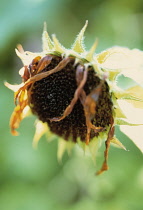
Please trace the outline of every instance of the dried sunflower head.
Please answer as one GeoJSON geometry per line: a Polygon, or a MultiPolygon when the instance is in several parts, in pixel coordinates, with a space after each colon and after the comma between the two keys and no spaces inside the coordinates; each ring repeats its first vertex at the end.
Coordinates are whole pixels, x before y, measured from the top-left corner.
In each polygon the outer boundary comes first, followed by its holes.
{"type": "Polygon", "coordinates": [[[52,133],[59,136],[59,145],[58,156],[60,159],[66,148],[68,149],[77,143],[84,149],[88,148],[94,157],[101,141],[105,141],[106,148],[104,155],[104,161],[102,166],[97,175],[108,169],[107,160],[110,143],[116,144],[120,147],[125,148],[114,135],[115,125],[130,125],[135,126],[143,123],[130,120],[124,110],[123,106],[127,106],[130,101],[131,107],[134,102],[142,107],[143,95],[143,90],[141,86],[143,83],[143,69],[137,68],[137,65],[140,66],[139,60],[133,67],[133,59],[136,52],[142,61],[142,51],[130,50],[126,48],[114,47],[102,52],[99,54],[95,54],[95,50],[97,45],[97,40],[93,45],[89,51],[85,50],[83,42],[83,36],[87,26],[87,22],[78,35],[71,49],[65,49],[59,42],[55,35],[52,35],[52,41],[49,36],[45,26],[42,38],[43,42],[43,51],[39,53],[24,52],[23,48],[19,46],[16,52],[22,61],[24,66],[20,71],[22,82],[20,85],[11,85],[6,83],[7,87],[15,91],[15,98],[16,106],[10,120],[11,131],[13,135],[17,135],[17,129],[22,119],[32,113],[37,116],[38,120],[36,123],[36,130],[34,138],[34,146],[38,142],[41,136],[45,133],[52,133]],[[136,86],[126,90],[122,89],[117,86],[117,77],[122,74],[138,82],[136,86]]]}

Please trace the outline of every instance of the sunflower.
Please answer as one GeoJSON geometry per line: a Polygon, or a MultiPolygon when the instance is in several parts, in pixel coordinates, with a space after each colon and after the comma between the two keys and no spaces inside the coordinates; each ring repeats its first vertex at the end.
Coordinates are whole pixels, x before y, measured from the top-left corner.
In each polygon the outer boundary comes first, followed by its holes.
{"type": "MultiPolygon", "coordinates": [[[[88,22],[87,20],[84,26],[78,35],[71,49],[67,49],[61,45],[54,34],[51,39],[47,32],[45,23],[42,37],[43,45],[43,51],[39,53],[33,53],[28,51],[24,51],[21,45],[16,49],[16,53],[23,62],[23,66],[19,73],[23,79],[21,85],[12,85],[5,83],[6,86],[14,91],[14,97],[16,106],[10,120],[10,127],[13,135],[19,134],[16,130],[23,119],[31,114],[37,115],[36,128],[33,144],[35,147],[43,134],[47,134],[49,139],[51,134],[57,135],[59,140],[58,158],[61,158],[66,149],[69,150],[77,143],[82,148],[91,152],[93,158],[95,158],[96,153],[101,143],[105,142],[104,162],[97,174],[101,174],[103,171],[108,170],[108,166],[107,162],[110,143],[122,148],[126,149],[120,141],[115,137],[115,125],[120,125],[123,132],[131,138],[130,133],[130,126],[142,129],[143,119],[143,66],[142,68],[143,52],[136,49],[132,50],[127,48],[119,47],[112,47],[98,54],[95,53],[97,45],[97,39],[89,51],[86,51],[83,43],[84,35],[88,22]],[[118,84],[118,78],[122,75],[129,78],[134,82],[131,88],[121,88],[118,84]]],[[[139,141],[135,144],[141,149],[139,141]]],[[[137,140],[136,136],[133,141],[137,140]]]]}

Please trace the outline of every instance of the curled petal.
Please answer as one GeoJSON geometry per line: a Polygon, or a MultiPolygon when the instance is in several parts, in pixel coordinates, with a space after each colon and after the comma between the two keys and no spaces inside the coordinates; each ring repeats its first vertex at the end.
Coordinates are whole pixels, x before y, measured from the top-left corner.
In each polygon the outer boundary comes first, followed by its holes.
{"type": "Polygon", "coordinates": [[[130,103],[125,100],[118,100],[118,102],[119,106],[123,113],[126,117],[127,118],[127,122],[134,124],[143,124],[143,109],[137,108],[136,108],[130,103]]]}
{"type": "Polygon", "coordinates": [[[143,151],[143,125],[138,126],[134,126],[130,127],[131,126],[122,125],[121,127],[120,125],[120,130],[128,136],[141,151],[142,153],[143,151]]]}
{"type": "Polygon", "coordinates": [[[23,83],[22,83],[18,85],[12,85],[7,82],[5,82],[4,85],[8,88],[15,92],[17,92],[19,89],[20,88],[23,86],[23,83]]]}
{"type": "Polygon", "coordinates": [[[35,134],[33,140],[33,147],[36,148],[39,141],[42,136],[46,133],[47,133],[48,129],[47,124],[45,123],[40,122],[42,121],[36,121],[35,125],[36,129],[35,134]]]}
{"type": "Polygon", "coordinates": [[[98,60],[98,61],[101,65],[102,68],[108,70],[109,72],[116,69],[116,70],[120,70],[120,73],[127,77],[131,78],[133,80],[142,86],[143,86],[143,52],[136,49],[132,50],[122,47],[114,47],[104,51],[97,56],[98,60]]]}
{"type": "Polygon", "coordinates": [[[142,88],[139,86],[135,86],[126,90],[121,90],[117,91],[119,90],[114,91],[114,94],[117,99],[126,99],[131,101],[135,101],[142,102],[142,107],[143,105],[143,88],[142,88]]]}
{"type": "Polygon", "coordinates": [[[27,93],[26,91],[22,93],[19,99],[19,103],[15,108],[12,114],[10,121],[10,125],[11,131],[13,135],[18,135],[17,131],[15,130],[18,128],[21,121],[23,119],[27,116],[29,115],[30,111],[30,107],[28,105],[27,93]]]}
{"type": "Polygon", "coordinates": [[[115,120],[115,124],[120,125],[127,125],[134,126],[143,125],[143,123],[133,122],[132,122],[128,119],[120,118],[116,118],[115,120]]]}
{"type": "Polygon", "coordinates": [[[41,56],[42,58],[43,54],[44,53],[34,53],[27,51],[21,53],[19,50],[15,49],[15,51],[17,55],[21,60],[24,65],[25,66],[29,65],[34,58],[38,56],[41,56]]]}
{"type": "Polygon", "coordinates": [[[128,89],[127,92],[129,92],[131,95],[136,97],[137,99],[138,97],[138,101],[136,100],[130,100],[129,102],[133,104],[134,107],[143,109],[143,88],[139,86],[135,86],[133,87],[128,89]]]}
{"type": "Polygon", "coordinates": [[[28,103],[25,101],[23,101],[22,107],[19,105],[16,106],[12,114],[10,119],[10,123],[11,133],[14,135],[18,135],[18,132],[16,130],[19,126],[22,119],[23,119],[29,115],[30,110],[28,106],[26,104],[28,103]]]}

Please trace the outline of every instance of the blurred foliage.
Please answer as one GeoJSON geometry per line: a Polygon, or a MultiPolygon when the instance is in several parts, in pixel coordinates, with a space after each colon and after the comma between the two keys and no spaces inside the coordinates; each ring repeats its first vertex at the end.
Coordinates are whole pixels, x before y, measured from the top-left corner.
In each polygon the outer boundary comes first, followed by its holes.
{"type": "Polygon", "coordinates": [[[76,210],[80,209],[85,210],[105,209],[124,210],[141,210],[143,206],[142,196],[143,192],[143,157],[140,152],[127,137],[120,132],[118,128],[116,129],[117,135],[122,142],[131,151],[127,152],[112,147],[109,156],[109,162],[110,170],[97,178],[94,174],[98,167],[99,168],[102,162],[102,153],[104,149],[104,144],[100,151],[96,169],[90,157],[84,155],[77,146],[73,151],[73,153],[69,158],[66,154],[63,159],[63,163],[59,164],[56,157],[57,145],[57,140],[47,143],[45,136],[41,140],[37,150],[32,149],[32,140],[34,133],[34,128],[33,123],[35,118],[32,117],[22,123],[19,130],[21,135],[17,137],[11,136],[9,129],[9,118],[14,107],[13,100],[13,93],[4,87],[3,82],[5,79],[11,83],[21,82],[17,73],[22,64],[16,56],[14,49],[19,42],[23,45],[25,50],[34,51],[41,51],[41,35],[44,21],[47,22],[49,34],[55,33],[59,39],[66,47],[70,47],[76,35],[80,30],[84,24],[86,19],[90,20],[86,33],[86,38],[85,42],[88,49],[97,36],[99,40],[97,52],[98,52],[114,45],[126,46],[132,48],[143,48],[143,0],[123,0],[119,1],[111,0],[81,0],[14,0],[6,0],[1,2],[0,11],[0,91],[1,98],[0,101],[1,114],[0,131],[1,136],[0,143],[0,210],[52,210],[56,209],[61,210],[67,209],[76,210]]]}

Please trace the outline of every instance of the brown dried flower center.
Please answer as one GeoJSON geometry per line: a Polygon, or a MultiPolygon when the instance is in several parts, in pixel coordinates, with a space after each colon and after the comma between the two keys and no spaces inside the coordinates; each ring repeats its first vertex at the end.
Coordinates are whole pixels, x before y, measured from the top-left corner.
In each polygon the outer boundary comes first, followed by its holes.
{"type": "MultiPolygon", "coordinates": [[[[76,103],[71,113],[66,117],[60,121],[56,122],[52,121],[52,123],[49,119],[62,116],[65,110],[70,103],[74,96],[74,94],[77,88],[76,73],[77,66],[74,66],[74,60],[72,60],[60,71],[52,74],[47,77],[35,82],[32,86],[31,90],[31,94],[29,99],[32,112],[38,116],[41,121],[47,122],[49,127],[52,132],[62,137],[66,140],[72,139],[75,143],[78,137],[83,141],[85,141],[87,132],[86,120],[84,112],[84,108],[79,99],[76,103]]],[[[113,105],[111,100],[111,96],[109,90],[108,83],[104,82],[101,93],[99,97],[94,118],[92,120],[93,125],[104,128],[109,125],[112,117],[112,109],[113,105]]],[[[84,86],[84,90],[87,95],[100,84],[101,80],[96,74],[96,73],[92,66],[88,68],[88,73],[87,80],[84,86]]],[[[46,72],[56,67],[63,58],[57,56],[53,56],[51,63],[47,67],[42,70],[42,72],[46,72]]],[[[90,136],[91,139],[99,134],[92,130],[90,136]]]]}

